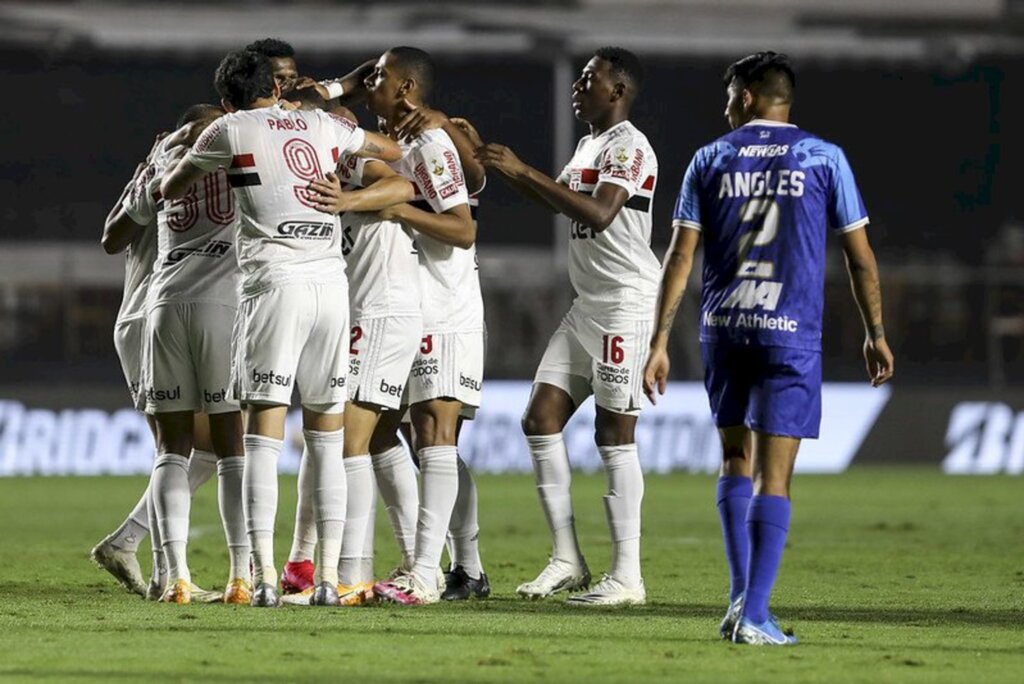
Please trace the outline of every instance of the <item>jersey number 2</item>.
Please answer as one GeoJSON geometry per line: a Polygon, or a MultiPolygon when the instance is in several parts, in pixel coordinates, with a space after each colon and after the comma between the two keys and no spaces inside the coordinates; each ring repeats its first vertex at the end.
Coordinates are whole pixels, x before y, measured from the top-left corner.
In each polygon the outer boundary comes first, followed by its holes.
{"type": "Polygon", "coordinates": [[[739,216],[742,224],[754,224],[752,229],[740,237],[738,247],[738,264],[737,277],[744,278],[772,278],[774,274],[774,264],[770,261],[747,260],[747,256],[753,247],[767,245],[775,239],[778,233],[780,214],[779,206],[774,200],[767,198],[751,198],[740,207],[739,216]]]}

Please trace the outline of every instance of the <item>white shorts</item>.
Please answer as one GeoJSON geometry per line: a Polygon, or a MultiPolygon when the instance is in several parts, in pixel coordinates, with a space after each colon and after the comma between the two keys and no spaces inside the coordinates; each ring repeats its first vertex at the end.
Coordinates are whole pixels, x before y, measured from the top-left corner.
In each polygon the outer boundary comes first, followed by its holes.
{"type": "Polygon", "coordinates": [[[116,352],[120,361],[133,406],[140,410],[144,410],[144,400],[140,393],[142,373],[142,346],[145,317],[139,317],[126,320],[120,320],[115,323],[113,339],[116,352]]]}
{"type": "Polygon", "coordinates": [[[466,407],[474,408],[480,406],[484,361],[485,332],[430,333],[423,336],[410,372],[408,383],[408,404],[414,404],[438,398],[449,398],[458,400],[466,407]]]}
{"type": "Polygon", "coordinates": [[[533,382],[554,385],[568,393],[577,407],[592,393],[595,397],[595,403],[604,409],[623,414],[638,414],[642,406],[642,376],[649,349],[652,320],[643,320],[611,323],[600,321],[572,307],[550,340],[539,366],[533,382]]]}
{"type": "Polygon", "coordinates": [[[243,299],[236,316],[233,346],[232,389],[241,403],[290,405],[294,385],[298,386],[302,405],[324,413],[341,413],[347,398],[347,373],[349,350],[348,301],[347,284],[343,281],[286,284],[243,299]]]}
{"type": "Polygon", "coordinates": [[[236,312],[236,307],[210,302],[171,302],[156,305],[149,312],[143,344],[143,386],[147,413],[162,413],[182,411],[202,411],[208,414],[226,413],[239,410],[238,402],[228,397],[227,389],[230,384],[232,327],[236,312]]]}
{"type": "Polygon", "coordinates": [[[398,409],[402,403],[404,390],[414,360],[421,342],[422,330],[422,318],[418,316],[385,317],[367,318],[354,321],[351,328],[348,385],[349,400],[373,404],[389,409],[398,409]]]}

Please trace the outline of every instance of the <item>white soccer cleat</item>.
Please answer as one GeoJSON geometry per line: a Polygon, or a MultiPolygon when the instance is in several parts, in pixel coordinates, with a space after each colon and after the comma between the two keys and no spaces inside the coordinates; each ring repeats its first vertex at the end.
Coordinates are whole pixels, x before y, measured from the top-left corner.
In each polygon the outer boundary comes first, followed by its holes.
{"type": "Polygon", "coordinates": [[[394,579],[378,582],[373,587],[374,594],[378,599],[388,602],[406,605],[426,605],[440,602],[440,594],[437,590],[436,583],[429,584],[420,582],[413,573],[407,573],[394,579]]]}
{"type": "Polygon", "coordinates": [[[567,602],[574,605],[605,606],[644,605],[646,598],[645,588],[642,579],[637,586],[630,587],[609,575],[605,574],[600,581],[587,592],[570,597],[567,602]]]}
{"type": "Polygon", "coordinates": [[[216,590],[206,590],[191,582],[191,602],[205,604],[220,603],[224,601],[224,592],[216,590]]]}
{"type": "Polygon", "coordinates": [[[139,562],[135,553],[113,546],[109,537],[101,541],[91,550],[90,557],[97,565],[111,574],[126,589],[141,596],[147,596],[147,586],[143,578],[139,562]]]}
{"type": "Polygon", "coordinates": [[[591,575],[585,561],[581,558],[579,564],[553,558],[540,574],[532,581],[521,584],[516,591],[521,597],[533,599],[545,598],[564,591],[574,591],[586,589],[591,581],[591,575]]]}

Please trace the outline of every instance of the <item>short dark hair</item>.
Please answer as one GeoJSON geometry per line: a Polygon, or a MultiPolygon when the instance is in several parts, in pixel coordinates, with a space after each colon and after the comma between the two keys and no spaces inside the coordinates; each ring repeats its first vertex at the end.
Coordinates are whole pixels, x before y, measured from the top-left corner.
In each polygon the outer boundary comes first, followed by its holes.
{"type": "Polygon", "coordinates": [[[429,53],[418,48],[405,46],[392,47],[387,51],[395,60],[399,69],[405,76],[410,76],[416,80],[421,97],[425,99],[429,96],[433,88],[435,76],[435,68],[433,60],[429,53]]]}
{"type": "Polygon", "coordinates": [[[225,113],[220,105],[201,103],[189,106],[180,116],[177,121],[175,127],[177,129],[196,121],[215,118],[225,113]]]}
{"type": "Polygon", "coordinates": [[[306,87],[302,88],[293,88],[286,94],[282,94],[281,99],[298,104],[300,109],[307,110],[319,109],[320,110],[326,110],[327,106],[327,102],[315,87],[306,87]]]}
{"type": "Polygon", "coordinates": [[[787,103],[792,103],[796,84],[795,72],[787,55],[770,51],[762,51],[747,56],[731,64],[726,71],[723,80],[727,87],[735,79],[743,85],[756,89],[759,93],[787,103]]]}
{"type": "Polygon", "coordinates": [[[275,83],[270,58],[258,52],[245,50],[231,52],[223,58],[215,73],[214,86],[223,99],[237,109],[244,109],[257,99],[271,97],[274,91],[275,83]]]}
{"type": "Polygon", "coordinates": [[[295,51],[291,44],[277,38],[264,38],[251,43],[244,48],[246,50],[256,52],[270,58],[295,58],[295,51]]]}
{"type": "Polygon", "coordinates": [[[622,78],[630,83],[637,93],[641,90],[644,80],[644,71],[642,63],[636,55],[630,51],[620,47],[606,46],[595,51],[593,55],[610,63],[610,71],[614,76],[622,78]]]}

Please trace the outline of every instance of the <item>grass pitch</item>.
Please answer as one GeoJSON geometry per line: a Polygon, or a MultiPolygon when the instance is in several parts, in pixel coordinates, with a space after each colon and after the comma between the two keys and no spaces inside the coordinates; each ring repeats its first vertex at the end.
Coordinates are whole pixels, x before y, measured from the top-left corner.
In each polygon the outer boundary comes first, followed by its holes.
{"type": "MultiPolygon", "coordinates": [[[[120,522],[146,484],[141,478],[0,479],[0,679],[110,680],[583,681],[834,681],[911,682],[1024,680],[1024,511],[1021,478],[952,478],[931,470],[858,470],[842,476],[798,477],[794,487],[794,524],[772,607],[803,641],[793,649],[742,648],[718,640],[717,627],[726,603],[727,580],[710,477],[681,475],[650,477],[647,482],[643,555],[649,605],[625,610],[571,608],[559,600],[530,604],[514,597],[514,587],[543,568],[548,550],[547,534],[530,477],[479,477],[483,557],[496,594],[488,601],[414,608],[391,607],[259,610],[221,605],[177,607],[148,603],[124,592],[86,558],[92,544],[120,522]]],[[[195,537],[189,548],[194,580],[207,587],[224,581],[226,560],[212,483],[201,490],[193,507],[195,537]]],[[[574,492],[581,543],[595,574],[608,565],[609,549],[602,505],[603,476],[576,476],[574,492]]],[[[296,482],[282,479],[277,551],[282,560],[289,542],[296,482]]],[[[378,571],[386,571],[398,557],[382,512],[378,520],[378,571]]],[[[148,568],[148,542],[143,545],[143,568],[148,568]]]]}

